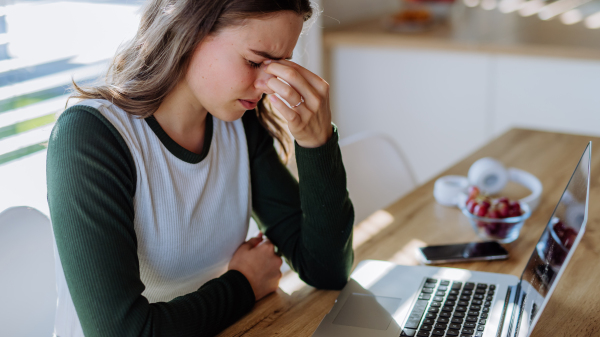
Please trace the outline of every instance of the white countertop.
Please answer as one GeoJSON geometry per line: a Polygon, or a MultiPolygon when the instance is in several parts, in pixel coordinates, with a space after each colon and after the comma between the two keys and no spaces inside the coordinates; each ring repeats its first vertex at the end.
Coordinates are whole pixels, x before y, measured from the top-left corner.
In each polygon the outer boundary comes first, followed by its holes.
{"type": "Polygon", "coordinates": [[[456,4],[448,22],[437,26],[426,32],[414,33],[399,33],[391,32],[383,28],[381,17],[358,23],[324,30],[324,43],[326,48],[346,45],[380,47],[410,47],[509,54],[572,58],[600,60],[600,29],[588,29],[581,23],[573,25],[565,25],[556,18],[546,21],[540,20],[537,16],[523,17],[516,13],[503,14],[497,10],[487,11],[480,8],[469,8],[456,4]]]}

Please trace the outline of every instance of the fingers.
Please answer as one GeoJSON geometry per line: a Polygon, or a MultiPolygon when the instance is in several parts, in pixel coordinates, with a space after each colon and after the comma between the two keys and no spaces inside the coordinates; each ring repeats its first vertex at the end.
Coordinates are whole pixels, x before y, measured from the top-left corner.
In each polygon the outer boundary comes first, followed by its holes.
{"type": "Polygon", "coordinates": [[[243,244],[241,245],[247,245],[249,250],[250,249],[253,248],[260,244],[262,241],[263,243],[263,235],[261,231],[257,236],[250,239],[243,244]]]}
{"type": "Polygon", "coordinates": [[[275,259],[279,262],[278,266],[281,266],[282,262],[280,255],[278,255],[275,251],[275,246],[270,240],[266,239],[265,240],[258,245],[257,244],[257,249],[265,250],[264,251],[264,253],[269,254],[267,255],[275,259]]]}
{"type": "Polygon", "coordinates": [[[256,246],[259,247],[263,247],[263,249],[269,250],[273,250],[274,252],[274,245],[270,240],[266,239],[265,239],[256,246]]]}
{"type": "Polygon", "coordinates": [[[275,95],[269,95],[268,97],[271,103],[275,109],[280,112],[283,117],[288,121],[288,126],[292,132],[297,129],[302,125],[302,120],[300,112],[303,108],[302,105],[294,109],[299,110],[297,111],[288,107],[284,102],[275,95]]]}
{"type": "Polygon", "coordinates": [[[311,111],[316,111],[320,108],[321,100],[321,96],[313,86],[297,70],[289,66],[277,63],[271,63],[265,70],[265,72],[269,73],[283,80],[289,84],[284,83],[276,78],[272,78],[268,80],[267,84],[269,88],[279,94],[285,100],[293,106],[300,102],[300,96],[304,97],[305,103],[311,111]]]}
{"type": "Polygon", "coordinates": [[[299,114],[295,111],[291,109],[280,99],[276,95],[272,94],[267,96],[268,98],[274,108],[278,110],[281,114],[288,122],[289,125],[297,124],[300,120],[299,114]]]}
{"type": "MultiPolygon", "coordinates": [[[[236,270],[242,273],[248,280],[254,292],[256,301],[276,290],[282,275],[280,269],[282,262],[281,258],[274,254],[274,245],[268,240],[263,240],[253,249],[249,249],[245,251],[238,250],[234,255],[231,260],[228,267],[229,270],[236,270]]],[[[245,243],[246,247],[254,240],[259,238],[253,238],[245,243]]]]}
{"type": "Polygon", "coordinates": [[[301,95],[289,85],[276,78],[271,78],[267,83],[268,87],[272,90],[279,95],[293,107],[299,102],[301,102],[301,95]]]}
{"type": "Polygon", "coordinates": [[[251,238],[244,244],[247,244],[249,247],[249,249],[256,247],[262,240],[263,239],[255,238],[251,238]]]}
{"type": "MultiPolygon", "coordinates": [[[[279,60],[277,61],[271,61],[270,64],[280,64],[284,66],[290,67],[297,71],[312,87],[316,89],[319,94],[324,95],[329,91],[329,84],[323,79],[317,75],[313,73],[307,69],[294,62],[286,60],[279,60]]],[[[264,64],[269,64],[267,60],[264,64]]],[[[270,66],[265,71],[269,73],[268,69],[270,66]]]]}

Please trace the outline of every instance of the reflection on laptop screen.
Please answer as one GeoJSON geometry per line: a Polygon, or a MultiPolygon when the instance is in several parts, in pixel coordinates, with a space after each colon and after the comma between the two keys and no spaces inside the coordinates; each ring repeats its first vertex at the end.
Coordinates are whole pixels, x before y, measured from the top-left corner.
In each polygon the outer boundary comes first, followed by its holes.
{"type": "Polygon", "coordinates": [[[587,219],[591,152],[591,141],[586,148],[572,176],[542,235],[535,248],[517,286],[517,297],[509,336],[529,336],[538,320],[539,314],[545,306],[568,262],[584,232],[587,219]]]}

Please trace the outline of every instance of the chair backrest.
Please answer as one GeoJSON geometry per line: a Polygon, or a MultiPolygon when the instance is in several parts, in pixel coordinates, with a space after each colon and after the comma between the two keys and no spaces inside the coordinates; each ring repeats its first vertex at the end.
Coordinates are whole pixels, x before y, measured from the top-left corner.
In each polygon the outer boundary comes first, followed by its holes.
{"type": "Polygon", "coordinates": [[[360,222],[377,210],[388,206],[411,190],[416,186],[416,182],[409,166],[398,146],[388,137],[382,134],[370,133],[362,133],[342,139],[339,143],[345,168],[347,173],[347,185],[355,210],[355,225],[360,222]]]}
{"type": "Polygon", "coordinates": [[[53,237],[50,220],[42,213],[32,208],[26,207],[13,207],[0,213],[0,322],[0,336],[51,336],[53,332],[54,318],[57,302],[53,242],[53,237]]]}

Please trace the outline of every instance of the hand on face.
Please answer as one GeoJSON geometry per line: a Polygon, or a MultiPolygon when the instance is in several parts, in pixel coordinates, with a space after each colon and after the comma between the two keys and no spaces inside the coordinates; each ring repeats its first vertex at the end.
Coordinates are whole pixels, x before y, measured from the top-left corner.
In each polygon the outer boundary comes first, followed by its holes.
{"type": "Polygon", "coordinates": [[[248,280],[252,287],[257,301],[267,295],[276,290],[282,275],[280,269],[282,263],[282,259],[274,253],[274,245],[268,240],[263,240],[262,233],[257,237],[252,238],[241,245],[234,254],[229,264],[228,270],[237,270],[243,274],[248,280]]]}
{"type": "Polygon", "coordinates": [[[269,95],[270,102],[284,117],[288,122],[288,126],[298,145],[307,148],[314,148],[325,144],[332,134],[331,117],[329,102],[329,84],[318,76],[297,64],[286,60],[273,61],[268,60],[263,63],[266,65],[265,72],[274,76],[268,80],[267,85],[271,90],[278,94],[293,107],[288,107],[283,101],[273,94],[269,95]],[[288,85],[274,77],[280,78],[288,83],[288,85]],[[304,102],[294,107],[303,98],[304,102]]]}

